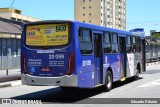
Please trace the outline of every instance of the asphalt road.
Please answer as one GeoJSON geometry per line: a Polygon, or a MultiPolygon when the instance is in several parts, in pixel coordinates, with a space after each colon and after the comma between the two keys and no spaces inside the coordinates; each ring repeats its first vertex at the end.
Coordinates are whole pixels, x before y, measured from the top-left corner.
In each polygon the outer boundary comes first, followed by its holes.
{"type": "Polygon", "coordinates": [[[69,91],[65,91],[60,89],[59,87],[51,86],[27,86],[23,85],[14,87],[2,88],[0,90],[0,98],[5,98],[20,99],[18,100],[25,99],[42,99],[43,104],[44,103],[59,103],[57,104],[66,103],[76,103],[80,104],[83,103],[92,104],[107,103],[105,102],[106,100],[110,103],[114,103],[112,102],[116,101],[120,103],[129,99],[130,97],[131,99],[136,98],[160,98],[160,65],[150,65],[152,66],[147,66],[147,72],[143,74],[141,74],[139,79],[135,81],[132,79],[128,79],[124,82],[118,82],[114,83],[113,88],[110,92],[103,92],[101,88],[91,89],[73,89],[69,91]],[[112,99],[105,99],[103,98],[110,98],[112,99]],[[119,99],[114,99],[116,98],[121,98],[119,99]],[[127,99],[121,99],[123,98],[127,98],[127,99]]]}

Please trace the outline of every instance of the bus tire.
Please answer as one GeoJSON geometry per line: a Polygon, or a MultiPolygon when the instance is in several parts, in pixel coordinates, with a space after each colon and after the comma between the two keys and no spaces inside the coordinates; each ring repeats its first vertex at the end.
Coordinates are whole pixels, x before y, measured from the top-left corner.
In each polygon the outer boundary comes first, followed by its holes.
{"type": "Polygon", "coordinates": [[[138,80],[139,78],[140,71],[140,67],[138,67],[136,73],[136,75],[134,77],[135,80],[138,80]]]}
{"type": "Polygon", "coordinates": [[[106,74],[105,80],[104,91],[108,92],[109,91],[112,89],[113,81],[112,74],[110,70],[108,70],[106,74]]]}

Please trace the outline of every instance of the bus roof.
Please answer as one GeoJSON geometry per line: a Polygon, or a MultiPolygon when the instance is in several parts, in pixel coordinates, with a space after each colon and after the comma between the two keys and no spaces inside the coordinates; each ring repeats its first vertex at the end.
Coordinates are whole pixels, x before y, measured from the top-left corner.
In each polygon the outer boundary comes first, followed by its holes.
{"type": "Polygon", "coordinates": [[[78,24],[80,26],[84,27],[88,27],[96,30],[98,27],[98,30],[103,31],[105,31],[114,32],[112,33],[116,32],[117,33],[118,31],[119,34],[126,35],[132,35],[132,36],[136,34],[133,33],[128,31],[120,30],[112,28],[101,26],[88,23],[81,22],[73,20],[44,20],[42,21],[30,22],[23,25],[33,25],[42,24],[57,23],[64,23],[68,22],[78,24]]]}
{"type": "Polygon", "coordinates": [[[90,28],[97,29],[97,28],[102,31],[105,31],[114,32],[112,33],[116,32],[117,33],[118,31],[119,34],[132,35],[133,35],[133,33],[128,31],[120,30],[112,28],[101,26],[88,23],[85,23],[77,21],[72,21],[79,24],[80,25],[85,26],[90,28]]]}

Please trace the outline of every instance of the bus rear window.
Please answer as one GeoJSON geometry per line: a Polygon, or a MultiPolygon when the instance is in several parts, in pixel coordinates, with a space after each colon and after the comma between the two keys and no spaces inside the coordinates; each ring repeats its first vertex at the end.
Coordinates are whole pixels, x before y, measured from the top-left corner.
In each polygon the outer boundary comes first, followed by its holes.
{"type": "Polygon", "coordinates": [[[67,45],[69,41],[69,25],[67,24],[44,24],[40,25],[28,25],[26,29],[26,45],[31,46],[58,46],[67,45]]]}

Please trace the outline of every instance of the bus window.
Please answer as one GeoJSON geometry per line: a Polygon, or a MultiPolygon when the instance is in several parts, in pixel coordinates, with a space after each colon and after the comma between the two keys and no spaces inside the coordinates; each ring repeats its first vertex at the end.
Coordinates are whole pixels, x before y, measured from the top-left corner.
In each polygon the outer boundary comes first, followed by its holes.
{"type": "Polygon", "coordinates": [[[136,42],[136,37],[132,37],[132,43],[135,44],[136,42]]]}
{"type": "Polygon", "coordinates": [[[119,49],[118,48],[118,35],[116,34],[112,34],[112,53],[118,53],[119,49]]]}
{"type": "Polygon", "coordinates": [[[111,37],[110,33],[105,33],[103,38],[104,46],[104,53],[111,53],[112,52],[111,43],[111,37]]]}
{"type": "Polygon", "coordinates": [[[79,40],[80,50],[82,54],[92,54],[93,49],[92,48],[92,38],[91,31],[89,30],[84,29],[80,29],[79,32],[79,40]]]}
{"type": "Polygon", "coordinates": [[[132,44],[133,42],[132,46],[133,50],[134,53],[139,52],[137,53],[141,52],[141,41],[140,37],[135,36],[133,37],[132,38],[132,44]]]}
{"type": "Polygon", "coordinates": [[[136,37],[132,37],[132,49],[133,53],[136,53],[137,48],[136,41],[136,37]]]}
{"type": "Polygon", "coordinates": [[[127,53],[131,53],[132,51],[132,47],[131,36],[127,36],[127,53]]]}
{"type": "Polygon", "coordinates": [[[125,53],[126,49],[126,38],[124,37],[119,37],[119,52],[121,53],[125,53]]]}
{"type": "Polygon", "coordinates": [[[131,45],[131,37],[129,36],[127,36],[127,45],[131,45]]]}
{"type": "Polygon", "coordinates": [[[140,37],[136,37],[136,42],[137,44],[141,44],[141,40],[140,37]]]}
{"type": "Polygon", "coordinates": [[[118,44],[112,44],[112,53],[118,53],[118,44]]]}
{"type": "Polygon", "coordinates": [[[112,37],[112,43],[117,44],[118,44],[118,35],[117,34],[113,34],[112,37]]]}
{"type": "Polygon", "coordinates": [[[141,41],[140,37],[136,37],[136,43],[137,47],[136,52],[140,53],[141,51],[141,41]]]}

